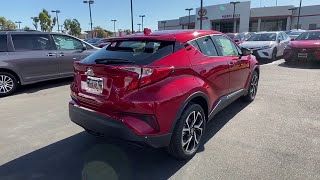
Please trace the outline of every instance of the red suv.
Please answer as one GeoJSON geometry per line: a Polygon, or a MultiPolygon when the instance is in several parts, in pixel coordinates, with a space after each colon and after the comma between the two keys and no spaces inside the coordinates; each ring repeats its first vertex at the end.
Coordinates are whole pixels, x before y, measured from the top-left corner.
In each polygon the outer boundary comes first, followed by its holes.
{"type": "Polygon", "coordinates": [[[110,44],[81,61],[74,64],[74,81],[71,87],[71,94],[72,100],[69,104],[69,112],[71,120],[92,134],[112,137],[149,145],[156,148],[167,147],[170,154],[179,159],[189,159],[196,153],[203,136],[207,122],[218,112],[232,102],[241,97],[248,101],[253,101],[257,92],[259,76],[259,66],[254,56],[251,55],[249,50],[240,48],[222,33],[213,31],[198,30],[162,31],[152,32],[146,28],[145,33],[110,39],[110,44]]]}

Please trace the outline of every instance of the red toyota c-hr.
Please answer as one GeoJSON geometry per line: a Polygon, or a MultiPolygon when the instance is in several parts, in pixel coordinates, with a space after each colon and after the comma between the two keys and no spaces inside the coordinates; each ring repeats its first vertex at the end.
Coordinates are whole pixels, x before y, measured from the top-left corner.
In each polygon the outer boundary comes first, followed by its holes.
{"type": "Polygon", "coordinates": [[[112,137],[149,145],[156,148],[167,147],[169,153],[178,159],[189,159],[196,153],[201,141],[207,122],[218,112],[232,102],[241,97],[248,101],[253,101],[257,92],[259,76],[259,66],[254,56],[251,55],[249,50],[240,48],[222,33],[213,31],[199,30],[194,31],[188,30],[151,32],[148,28],[143,32],[145,33],[110,39],[110,44],[81,61],[74,64],[74,81],[71,87],[71,94],[72,100],[69,104],[69,112],[71,120],[92,134],[112,137]]]}

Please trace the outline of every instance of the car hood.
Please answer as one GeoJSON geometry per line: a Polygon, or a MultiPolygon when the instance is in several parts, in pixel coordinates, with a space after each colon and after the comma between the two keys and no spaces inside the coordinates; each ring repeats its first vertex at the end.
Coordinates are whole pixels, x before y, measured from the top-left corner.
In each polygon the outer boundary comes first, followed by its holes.
{"type": "Polygon", "coordinates": [[[291,41],[289,45],[292,47],[299,48],[320,48],[320,40],[299,40],[297,41],[291,41]]]}
{"type": "Polygon", "coordinates": [[[253,49],[261,48],[262,47],[267,46],[271,46],[275,45],[275,42],[273,41],[246,41],[240,44],[240,46],[244,48],[253,49]]]}

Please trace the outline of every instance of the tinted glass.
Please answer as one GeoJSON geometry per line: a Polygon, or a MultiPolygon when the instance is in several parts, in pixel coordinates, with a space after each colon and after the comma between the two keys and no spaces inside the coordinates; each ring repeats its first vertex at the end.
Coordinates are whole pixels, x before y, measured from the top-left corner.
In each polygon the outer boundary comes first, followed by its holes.
{"type": "Polygon", "coordinates": [[[236,34],[230,33],[225,34],[232,39],[234,39],[235,35],[236,34]]]}
{"type": "Polygon", "coordinates": [[[192,45],[201,52],[200,48],[197,42],[195,41],[191,41],[190,44],[192,45]]]}
{"type": "Polygon", "coordinates": [[[124,60],[131,61],[135,64],[140,65],[147,65],[155,61],[160,59],[173,53],[174,47],[175,42],[171,41],[114,41],[108,46],[103,48],[84,59],[80,62],[85,63],[94,64],[97,59],[111,59],[114,61],[119,60],[119,62],[124,60]]]}
{"type": "Polygon", "coordinates": [[[50,38],[49,40],[49,35],[43,35],[21,34],[13,34],[11,35],[15,50],[17,51],[34,50],[49,50],[51,49],[50,38]]]}
{"type": "Polygon", "coordinates": [[[218,56],[217,51],[210,36],[205,36],[207,37],[203,37],[196,40],[199,46],[202,53],[208,56],[218,56]]]}
{"type": "Polygon", "coordinates": [[[304,32],[290,32],[289,35],[300,35],[304,32]]]}
{"type": "Polygon", "coordinates": [[[74,38],[68,36],[60,35],[53,35],[53,38],[56,45],[57,49],[62,50],[76,50],[84,48],[82,42],[74,38]]]}
{"type": "Polygon", "coordinates": [[[249,41],[276,41],[277,34],[275,33],[266,33],[262,34],[255,34],[251,36],[248,40],[249,41]]]}
{"type": "Polygon", "coordinates": [[[0,35],[0,52],[3,52],[7,51],[7,36],[5,35],[0,35]]]}
{"type": "Polygon", "coordinates": [[[212,36],[212,37],[215,41],[215,42],[218,46],[218,47],[220,50],[222,54],[222,56],[236,56],[238,55],[238,51],[234,43],[230,40],[222,36],[212,36]]]}
{"type": "Polygon", "coordinates": [[[278,36],[277,40],[278,39],[281,41],[285,40],[284,39],[281,32],[280,34],[279,32],[278,36]]]}
{"type": "Polygon", "coordinates": [[[296,40],[320,40],[320,31],[316,31],[312,32],[305,32],[301,34],[301,35],[296,38],[296,40]]]}

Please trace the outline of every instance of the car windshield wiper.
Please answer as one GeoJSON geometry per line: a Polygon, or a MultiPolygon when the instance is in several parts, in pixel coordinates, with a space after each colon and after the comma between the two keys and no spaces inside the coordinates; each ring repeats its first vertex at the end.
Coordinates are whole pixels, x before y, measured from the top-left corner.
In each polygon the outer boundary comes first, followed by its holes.
{"type": "Polygon", "coordinates": [[[131,64],[135,63],[135,61],[127,60],[128,59],[116,58],[100,58],[102,59],[97,59],[94,61],[98,64],[131,64]]]}

